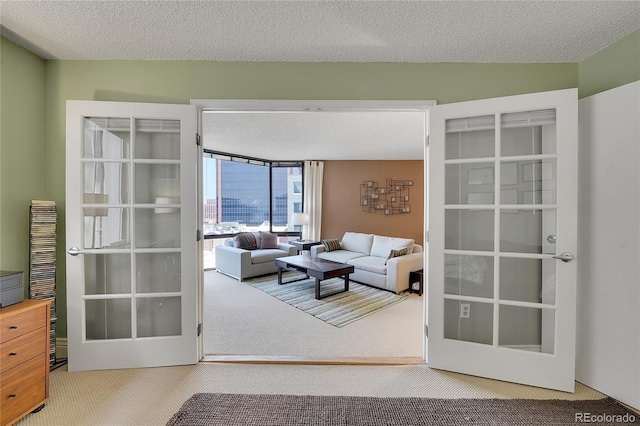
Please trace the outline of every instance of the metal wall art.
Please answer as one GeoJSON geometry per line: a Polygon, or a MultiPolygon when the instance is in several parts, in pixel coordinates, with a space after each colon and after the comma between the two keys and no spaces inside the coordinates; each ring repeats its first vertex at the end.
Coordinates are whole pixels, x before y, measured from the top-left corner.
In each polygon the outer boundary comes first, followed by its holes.
{"type": "Polygon", "coordinates": [[[377,181],[364,181],[360,187],[360,204],[363,210],[370,213],[382,212],[386,215],[411,213],[411,206],[409,202],[409,189],[413,184],[413,180],[399,180],[391,178],[386,178],[386,186],[379,186],[377,181]]]}

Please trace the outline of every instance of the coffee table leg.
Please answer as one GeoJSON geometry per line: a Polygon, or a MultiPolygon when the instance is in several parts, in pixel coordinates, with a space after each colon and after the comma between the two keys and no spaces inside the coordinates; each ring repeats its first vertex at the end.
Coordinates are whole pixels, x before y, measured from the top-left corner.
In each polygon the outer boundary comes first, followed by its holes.
{"type": "Polygon", "coordinates": [[[320,283],[321,279],[315,278],[315,297],[318,301],[319,300],[323,298],[335,295],[340,293],[349,291],[349,282],[350,282],[348,274],[344,275],[344,290],[340,291],[336,291],[332,293],[323,295],[321,298],[320,293],[320,283]]]}
{"type": "Polygon", "coordinates": [[[277,281],[279,285],[281,285],[283,284],[282,279],[282,268],[279,266],[278,265],[277,281]]]}

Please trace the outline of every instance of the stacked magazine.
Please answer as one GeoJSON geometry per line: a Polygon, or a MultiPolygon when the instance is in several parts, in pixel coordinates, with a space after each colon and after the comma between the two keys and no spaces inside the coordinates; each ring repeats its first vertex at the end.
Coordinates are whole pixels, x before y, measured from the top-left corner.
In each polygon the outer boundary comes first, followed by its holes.
{"type": "Polygon", "coordinates": [[[56,292],[56,224],[57,214],[55,201],[32,200],[30,208],[30,257],[29,280],[29,290],[31,299],[51,300],[50,350],[50,365],[54,365],[56,361],[56,292]]]}

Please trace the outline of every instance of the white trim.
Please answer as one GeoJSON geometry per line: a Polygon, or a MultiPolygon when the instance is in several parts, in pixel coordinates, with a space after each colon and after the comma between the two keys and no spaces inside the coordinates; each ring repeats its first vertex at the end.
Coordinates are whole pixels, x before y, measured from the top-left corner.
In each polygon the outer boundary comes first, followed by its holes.
{"type": "Polygon", "coordinates": [[[437,102],[433,100],[246,100],[228,99],[224,100],[208,99],[193,99],[189,102],[200,109],[221,112],[255,112],[259,111],[282,112],[297,112],[352,111],[426,111],[437,102]]]}

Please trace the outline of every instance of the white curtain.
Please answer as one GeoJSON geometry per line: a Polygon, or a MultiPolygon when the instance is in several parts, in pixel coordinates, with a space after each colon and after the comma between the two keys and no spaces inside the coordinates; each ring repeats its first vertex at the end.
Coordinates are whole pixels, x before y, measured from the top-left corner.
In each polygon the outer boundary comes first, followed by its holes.
{"type": "Polygon", "coordinates": [[[304,212],[309,216],[309,225],[303,226],[302,235],[302,239],[316,241],[320,241],[322,213],[322,195],[323,173],[324,162],[319,161],[305,161],[304,166],[304,212]]]}

